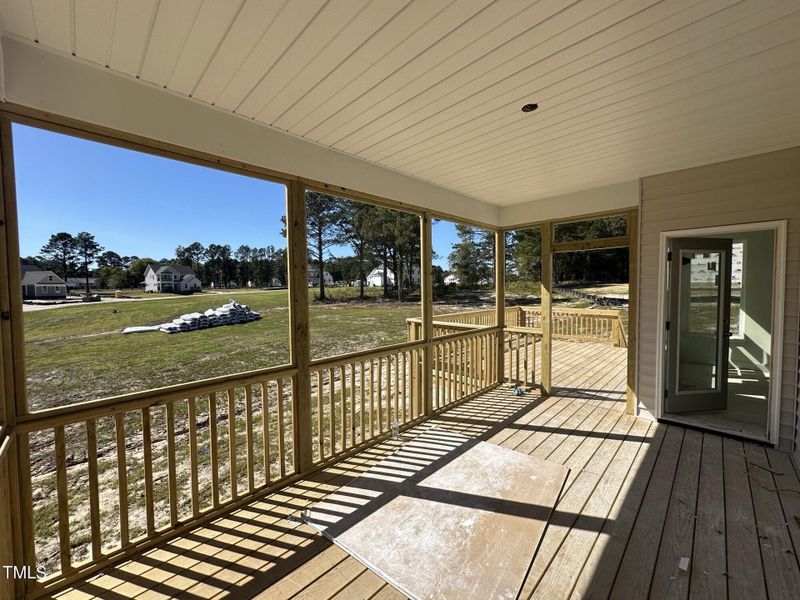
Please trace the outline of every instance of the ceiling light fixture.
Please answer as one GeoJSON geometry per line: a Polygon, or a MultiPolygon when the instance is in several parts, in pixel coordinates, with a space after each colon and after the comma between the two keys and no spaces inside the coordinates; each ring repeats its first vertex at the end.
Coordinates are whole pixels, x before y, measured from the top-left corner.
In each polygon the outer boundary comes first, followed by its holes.
{"type": "Polygon", "coordinates": [[[536,110],[538,108],[538,104],[534,103],[530,103],[523,106],[521,110],[526,113],[532,112],[536,110]]]}

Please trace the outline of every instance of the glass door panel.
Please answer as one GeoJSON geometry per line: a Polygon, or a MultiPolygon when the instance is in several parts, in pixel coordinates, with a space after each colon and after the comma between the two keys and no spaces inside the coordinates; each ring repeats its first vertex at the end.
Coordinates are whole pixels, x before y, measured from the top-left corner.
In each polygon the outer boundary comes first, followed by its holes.
{"type": "Polygon", "coordinates": [[[668,353],[668,375],[666,395],[666,412],[677,413],[716,410],[724,410],[726,406],[726,395],[728,348],[730,333],[730,271],[732,240],[717,238],[677,238],[672,241],[671,248],[668,353]]]}

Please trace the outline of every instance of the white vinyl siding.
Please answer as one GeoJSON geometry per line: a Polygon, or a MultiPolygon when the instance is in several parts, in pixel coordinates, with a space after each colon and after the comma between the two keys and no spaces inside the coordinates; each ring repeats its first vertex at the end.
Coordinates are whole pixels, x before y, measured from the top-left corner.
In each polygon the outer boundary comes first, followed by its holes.
{"type": "Polygon", "coordinates": [[[798,401],[798,335],[800,316],[800,147],[750,157],[643,178],[641,182],[641,215],[639,287],[640,297],[638,354],[638,397],[641,406],[650,413],[655,413],[657,332],[661,322],[658,313],[659,245],[660,233],[666,231],[787,219],[787,251],[783,357],[774,357],[780,361],[782,371],[779,442],[781,449],[794,449],[797,436],[795,421],[798,401]]]}

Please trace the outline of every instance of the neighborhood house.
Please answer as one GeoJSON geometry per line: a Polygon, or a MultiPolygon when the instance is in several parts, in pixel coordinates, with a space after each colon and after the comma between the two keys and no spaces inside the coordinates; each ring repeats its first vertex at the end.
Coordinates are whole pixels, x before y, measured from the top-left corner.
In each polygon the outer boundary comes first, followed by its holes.
{"type": "MultiPolygon", "coordinates": [[[[66,282],[66,286],[68,290],[78,289],[78,290],[86,288],[87,279],[84,277],[67,277],[66,282]]],[[[94,290],[97,286],[97,278],[93,277],[89,277],[88,280],[89,288],[94,290]]]]}
{"type": "Polygon", "coordinates": [[[144,276],[144,286],[145,292],[156,293],[191,293],[201,290],[202,284],[191,267],[183,265],[178,265],[157,263],[147,266],[144,276]]]}
{"type": "Polygon", "coordinates": [[[33,265],[21,265],[21,270],[22,280],[21,280],[23,299],[60,298],[65,298],[67,293],[67,287],[66,282],[52,271],[44,270],[37,266],[33,265]]]}
{"type": "MultiPolygon", "coordinates": [[[[320,282],[319,269],[316,265],[309,264],[307,272],[308,274],[308,283],[309,287],[314,287],[318,286],[320,282]]],[[[325,285],[333,285],[334,281],[333,277],[328,271],[324,271],[324,281],[325,285]]]]}
{"type": "MultiPolygon", "coordinates": [[[[366,285],[373,287],[383,286],[383,266],[377,266],[366,276],[366,285]]],[[[418,267],[415,264],[411,276],[411,283],[414,285],[420,285],[420,272],[418,267]]],[[[387,284],[391,286],[395,286],[395,276],[393,271],[391,268],[387,268],[386,273],[387,284]]]]}

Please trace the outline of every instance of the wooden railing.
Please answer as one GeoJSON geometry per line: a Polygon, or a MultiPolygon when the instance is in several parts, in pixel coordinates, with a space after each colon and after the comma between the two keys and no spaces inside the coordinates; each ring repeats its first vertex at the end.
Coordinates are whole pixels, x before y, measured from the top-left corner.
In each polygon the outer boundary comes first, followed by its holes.
{"type": "MultiPolygon", "coordinates": [[[[621,328],[622,320],[619,311],[611,309],[590,309],[554,308],[552,312],[552,333],[554,339],[563,339],[610,344],[617,347],[624,347],[626,343],[621,328]]],[[[506,325],[541,329],[541,309],[537,307],[517,307],[516,322],[507,321],[506,325]]]]}
{"type": "Polygon", "coordinates": [[[468,333],[456,333],[437,338],[432,345],[433,384],[432,397],[434,409],[440,409],[486,390],[498,381],[497,364],[497,329],[488,330],[481,328],[468,333]]]}
{"type": "Polygon", "coordinates": [[[20,417],[17,428],[21,464],[30,464],[30,471],[22,473],[21,496],[25,564],[44,566],[49,578],[31,585],[30,592],[52,580],[65,580],[86,564],[102,565],[145,542],[220,511],[234,503],[277,484],[295,472],[292,380],[297,370],[277,368],[217,379],[101,402],[91,402],[70,412],[60,409],[20,417]]]}
{"type": "MultiPolygon", "coordinates": [[[[609,344],[618,347],[627,347],[624,325],[619,311],[612,309],[588,309],[554,308],[552,314],[552,330],[553,338],[609,344]]],[[[495,311],[490,309],[440,315],[434,316],[434,335],[444,335],[448,327],[453,327],[457,324],[466,325],[494,325],[495,311]]],[[[519,306],[505,308],[505,326],[541,331],[541,311],[540,307],[519,306]]],[[[410,339],[419,339],[421,335],[421,319],[411,318],[407,320],[410,339]]]]}
{"type": "Polygon", "coordinates": [[[145,548],[304,474],[297,471],[298,442],[312,444],[313,465],[320,465],[424,419],[427,393],[435,412],[493,387],[498,381],[498,330],[494,327],[446,322],[438,328],[442,336],[429,342],[417,341],[310,363],[311,394],[305,409],[310,409],[311,432],[304,442],[297,429],[296,368],[266,369],[19,416],[15,436],[21,463],[30,467],[20,472],[20,499],[24,564],[44,566],[47,578],[28,584],[27,595],[35,597],[145,548]]]}
{"type": "Polygon", "coordinates": [[[425,343],[419,342],[412,344],[402,344],[381,350],[356,353],[325,360],[312,362],[311,374],[312,396],[312,417],[314,462],[318,463],[346,452],[391,431],[393,426],[403,426],[421,417],[424,411],[422,369],[425,343]]]}
{"type": "Polygon", "coordinates": [[[524,328],[511,326],[506,328],[504,334],[504,351],[505,357],[504,364],[505,368],[504,381],[529,388],[536,384],[536,344],[542,338],[540,333],[524,328]]]}

